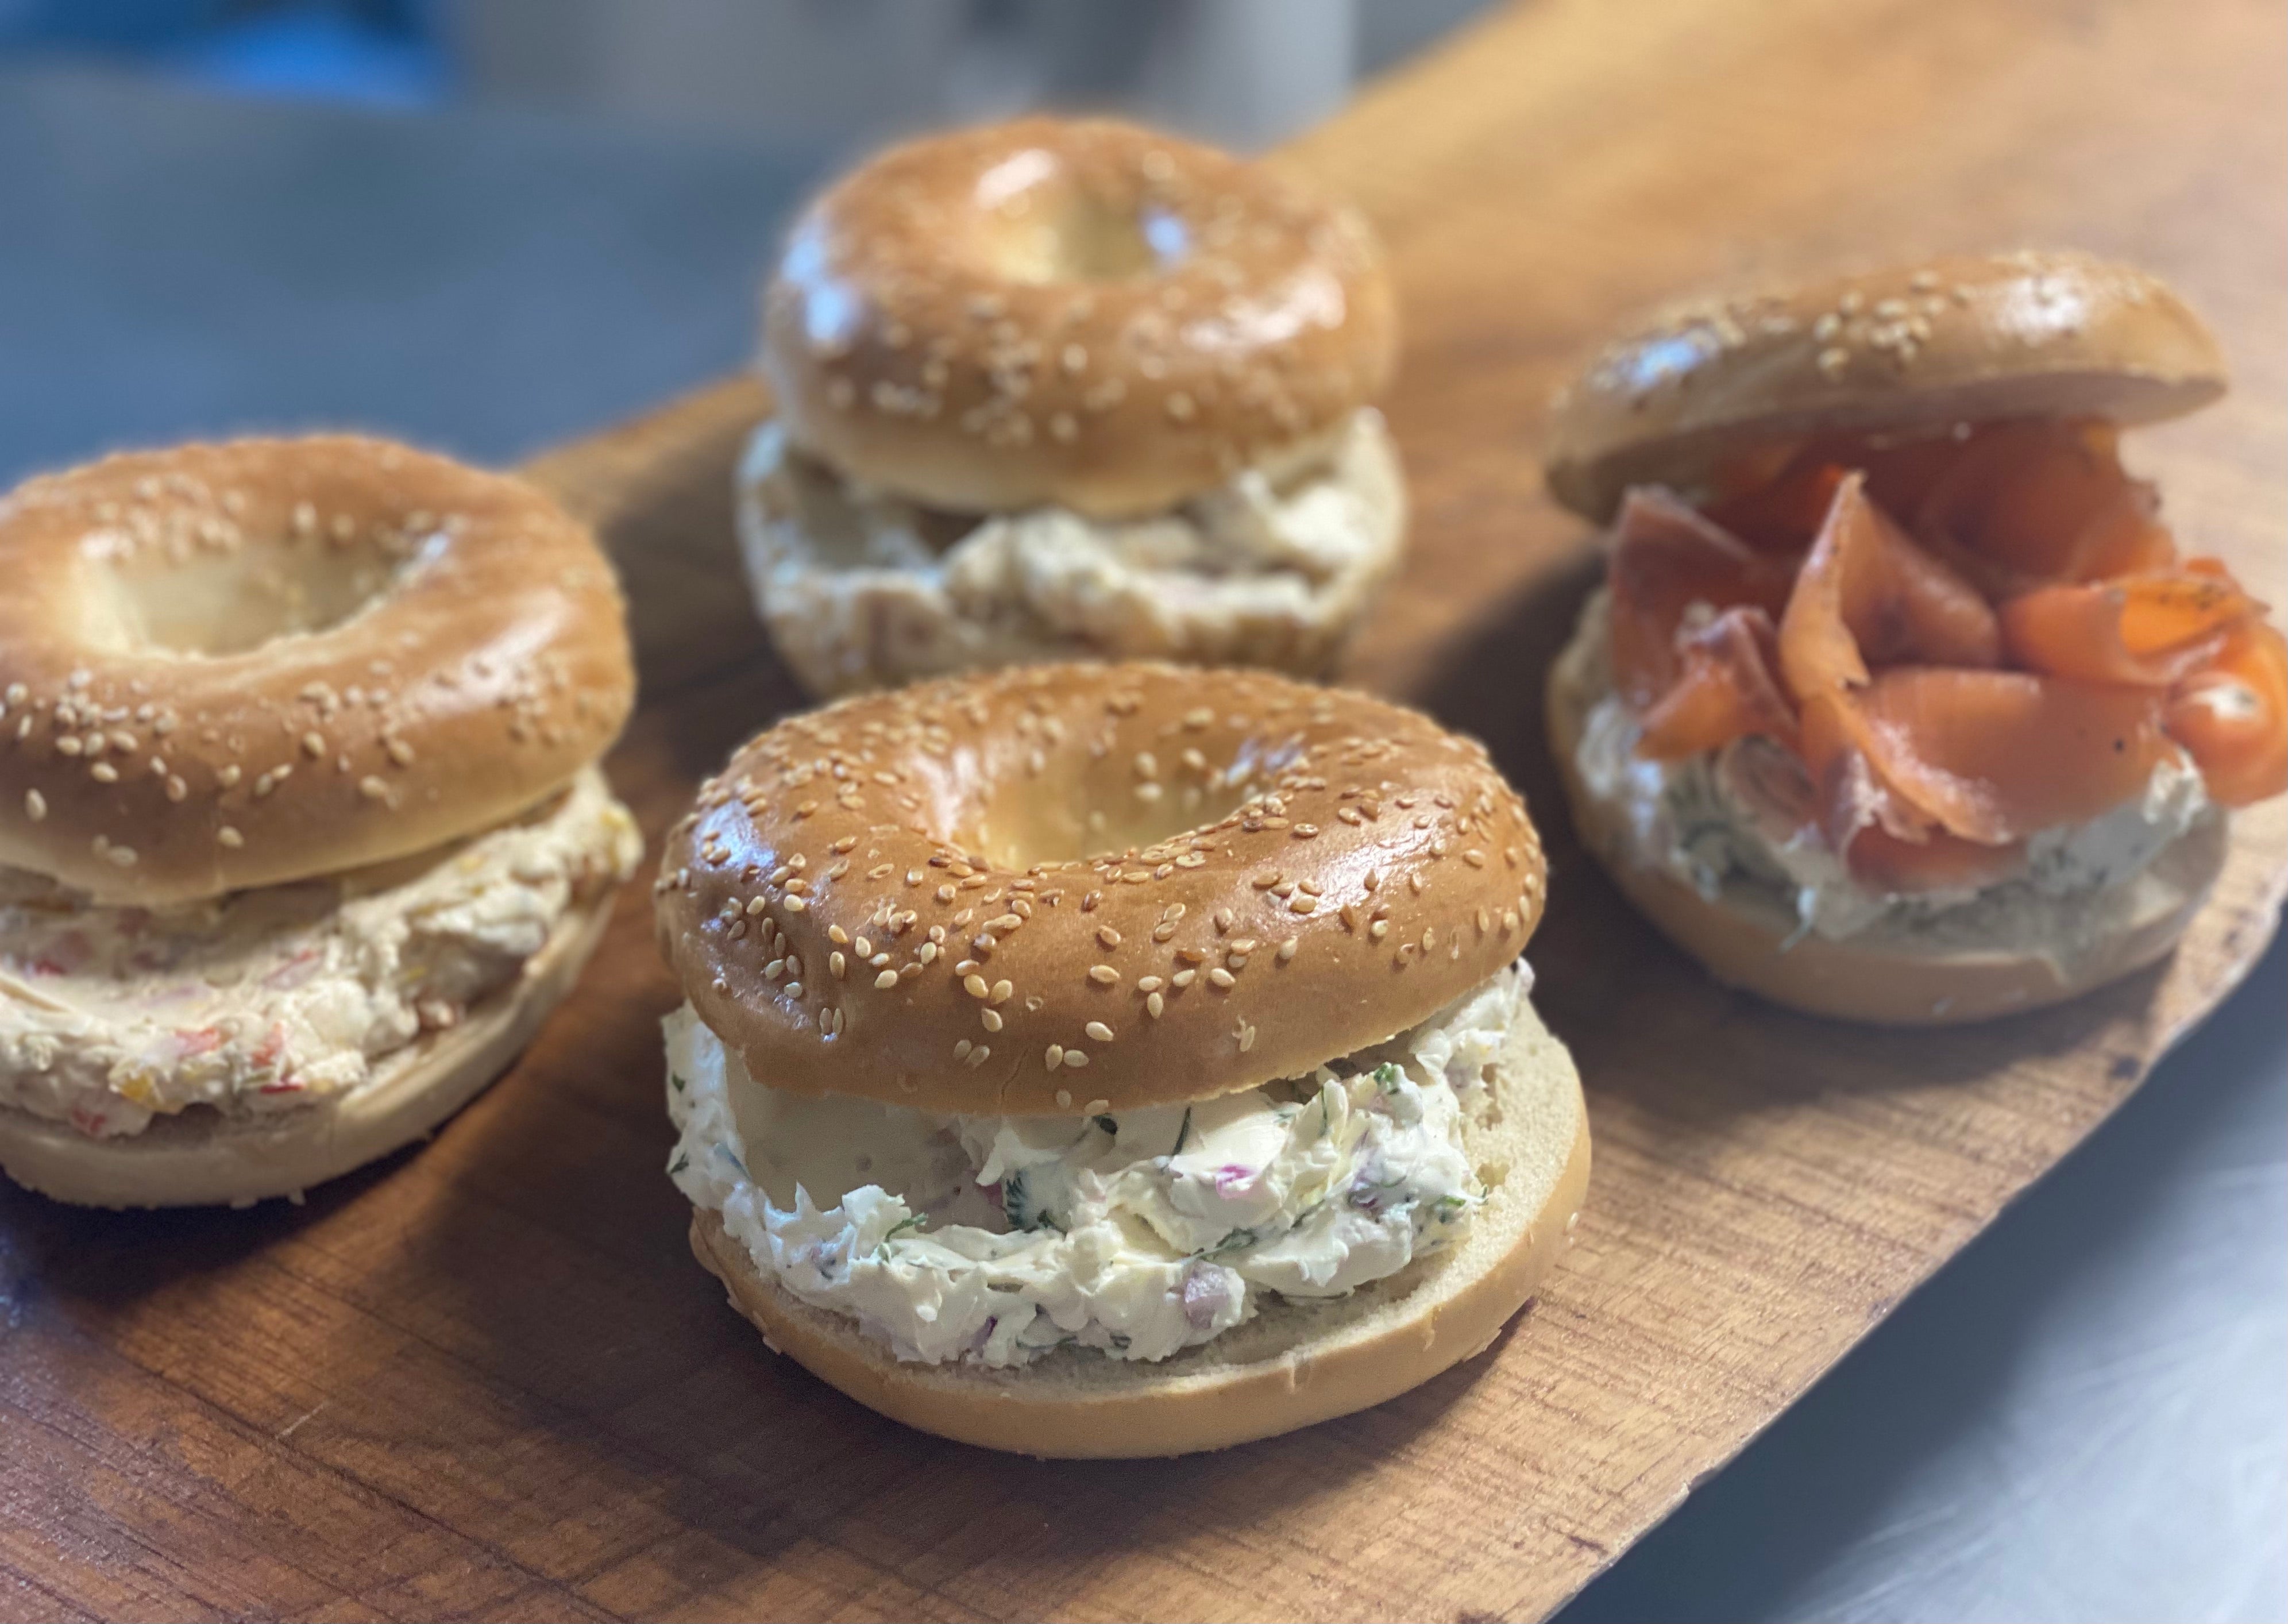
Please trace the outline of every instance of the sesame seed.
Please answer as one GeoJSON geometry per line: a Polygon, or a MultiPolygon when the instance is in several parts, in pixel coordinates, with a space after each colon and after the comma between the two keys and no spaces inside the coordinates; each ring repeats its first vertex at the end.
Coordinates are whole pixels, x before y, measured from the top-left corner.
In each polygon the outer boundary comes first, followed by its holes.
{"type": "Polygon", "coordinates": [[[1084,1028],[1085,1034],[1092,1039],[1101,1043],[1113,1041],[1115,1035],[1113,1030],[1101,1021],[1090,1021],[1084,1028]]]}
{"type": "Polygon", "coordinates": [[[1122,939],[1120,933],[1108,924],[1100,927],[1097,933],[1097,937],[1101,945],[1108,949],[1117,948],[1121,944],[1122,939]]]}
{"type": "MultiPolygon", "coordinates": [[[[1061,1045],[1052,1043],[1047,1046],[1045,1054],[1045,1069],[1051,1071],[1057,1070],[1064,1060],[1064,1051],[1061,1045]]],[[[1069,1105],[1069,1095],[1060,1090],[1057,1100],[1061,1105],[1069,1105]]]]}
{"type": "Polygon", "coordinates": [[[990,990],[989,1001],[996,1005],[1005,1003],[1013,994],[1013,985],[1009,980],[1004,979],[997,982],[990,990]]]}
{"type": "Polygon", "coordinates": [[[45,799],[37,789],[28,789],[25,793],[25,807],[27,816],[30,821],[38,822],[44,818],[48,809],[45,799]]]}
{"type": "Polygon", "coordinates": [[[390,794],[389,786],[378,776],[368,776],[361,780],[359,789],[361,795],[369,800],[379,800],[387,799],[390,794]]]}
{"type": "Polygon", "coordinates": [[[1120,978],[1117,971],[1108,965],[1099,964],[1091,967],[1087,974],[1091,980],[1100,984],[1108,985],[1116,984],[1120,978]]]}
{"type": "Polygon", "coordinates": [[[98,761],[90,768],[90,774],[96,781],[106,784],[116,783],[120,777],[117,769],[107,762],[98,761]]]}
{"type": "Polygon", "coordinates": [[[1210,968],[1208,977],[1211,983],[1220,989],[1228,989],[1235,984],[1235,977],[1227,970],[1220,967],[1210,968]]]}
{"type": "Polygon", "coordinates": [[[837,979],[846,979],[846,962],[845,955],[839,950],[830,953],[829,963],[830,973],[837,979]]]}
{"type": "Polygon", "coordinates": [[[1004,1017],[996,1010],[989,1007],[981,1011],[981,1021],[986,1031],[997,1033],[1003,1030],[1004,1017]]]}
{"type": "Polygon", "coordinates": [[[217,837],[219,843],[226,848],[236,849],[243,846],[243,837],[236,828],[229,825],[223,825],[218,831],[217,837]]]}
{"type": "Polygon", "coordinates": [[[798,914],[806,911],[807,904],[800,896],[790,895],[783,899],[783,904],[788,912],[798,914]]]}
{"type": "Polygon", "coordinates": [[[884,990],[895,985],[899,978],[895,969],[884,969],[877,975],[874,983],[877,990],[884,990]]]}
{"type": "Polygon", "coordinates": [[[1083,1051],[1076,1048],[1065,1050],[1061,1062],[1067,1069],[1081,1069],[1088,1063],[1089,1056],[1083,1051]]]}
{"type": "Polygon", "coordinates": [[[965,976],[963,983],[965,991],[974,999],[984,999],[989,996],[989,988],[981,975],[973,972],[965,976]]]}
{"type": "Polygon", "coordinates": [[[1154,1018],[1158,1018],[1163,1015],[1164,1007],[1164,996],[1156,990],[1148,995],[1146,1001],[1146,1007],[1149,1015],[1154,1018]]]}

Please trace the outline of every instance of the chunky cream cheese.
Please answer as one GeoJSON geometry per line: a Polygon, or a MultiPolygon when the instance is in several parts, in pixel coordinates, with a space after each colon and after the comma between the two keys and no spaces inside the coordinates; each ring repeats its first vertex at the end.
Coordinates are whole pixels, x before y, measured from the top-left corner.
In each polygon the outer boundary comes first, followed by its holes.
{"type": "Polygon", "coordinates": [[[757,432],[740,474],[742,536],[759,608],[783,656],[812,689],[829,692],[915,675],[1066,655],[1263,664],[1307,670],[1323,665],[1396,560],[1403,521],[1403,493],[1394,450],[1378,412],[1362,408],[1324,447],[1279,469],[1247,468],[1222,486],[1168,512],[1124,521],[1097,521],[1054,506],[973,516],[933,513],[846,478],[795,450],[776,421],[757,432]]]}
{"type": "Polygon", "coordinates": [[[360,1087],[378,1061],[429,1031],[453,1025],[469,1007],[509,983],[545,944],[570,908],[633,872],[641,845],[632,820],[592,768],[549,808],[436,853],[342,876],[234,893],[212,902],[160,911],[97,904],[37,877],[0,869],[0,1105],[70,1123],[94,1138],[135,1134],[158,1117],[201,1104],[234,1114],[285,1111],[360,1087]]]}
{"type": "Polygon", "coordinates": [[[1713,902],[1728,884],[1745,882],[1782,894],[1803,932],[1838,940],[1877,929],[1908,929],[1928,939],[2042,951],[2064,965],[2101,938],[2120,897],[2173,845],[2217,813],[2191,763],[2171,760],[2157,766],[2143,793],[2089,821],[2038,831],[2027,840],[2024,872],[1996,885],[1903,894],[1883,891],[1857,879],[1816,831],[1775,811],[1755,786],[1803,772],[1792,755],[1769,739],[1747,737],[1713,752],[1674,761],[1648,760],[1635,752],[1641,728],[1625,699],[1612,690],[1602,650],[1606,601],[1600,593],[1584,611],[1590,690],[1599,696],[1585,715],[1575,763],[1592,795],[1617,810],[1627,860],[1667,872],[1713,902]]]}
{"type": "Polygon", "coordinates": [[[760,1271],[806,1303],[851,1317],[904,1360],[1018,1365],[1068,1343],[1131,1359],[1159,1360],[1251,1318],[1266,1291],[1291,1298],[1332,1297],[1392,1274],[1454,1237],[1485,1194],[1462,1145],[1463,1123],[1490,1109],[1487,1076],[1531,986],[1522,960],[1425,1023],[1303,1079],[1198,1103],[1076,1117],[941,1116],[846,1096],[802,1097],[756,1081],[687,1005],[665,1020],[671,1115],[680,1134],[668,1171],[695,1205],[716,1211],[760,1271]]]}

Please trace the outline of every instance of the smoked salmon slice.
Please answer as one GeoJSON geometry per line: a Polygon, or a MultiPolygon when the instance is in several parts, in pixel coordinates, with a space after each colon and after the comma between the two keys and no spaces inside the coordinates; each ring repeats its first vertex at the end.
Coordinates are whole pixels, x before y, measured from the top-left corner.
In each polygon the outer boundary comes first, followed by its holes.
{"type": "Polygon", "coordinates": [[[1847,746],[1861,752],[1878,784],[1938,831],[1986,845],[2006,844],[2048,827],[2089,820],[2141,793],[2156,768],[2175,752],[2162,728],[2163,696],[2156,690],[2012,672],[1919,666],[1881,672],[1864,688],[1805,712],[1805,750],[1815,776],[1826,777],[1826,758],[1847,746]]]}
{"type": "Polygon", "coordinates": [[[1831,436],[1755,449],[1720,468],[1704,515],[1664,491],[1633,491],[1624,508],[1609,573],[1616,684],[1640,717],[1639,753],[1663,761],[1702,755],[1754,735],[1774,739],[1802,769],[1790,826],[1815,828],[1862,880],[1895,892],[1985,885],[2019,871],[2031,834],[2092,819],[2141,796],[2158,766],[2189,756],[2214,800],[2236,807],[2288,792],[2288,641],[2218,560],[2179,560],[2150,487],[2123,471],[2110,425],[2027,421],[1893,444],[1831,436]]]}
{"type": "Polygon", "coordinates": [[[1867,683],[1873,667],[1897,663],[1983,667],[1998,665],[2001,651],[2000,626],[1992,609],[1971,584],[1913,543],[1866,495],[1863,478],[1855,473],[1838,487],[1829,514],[1798,576],[1780,624],[1780,668],[1797,701],[1867,683]]]}
{"type": "Polygon", "coordinates": [[[1777,680],[1777,633],[1768,612],[1751,604],[1727,609],[1697,629],[1681,633],[1677,641],[1681,669],[1675,681],[1643,712],[1638,753],[1653,760],[1677,760],[1719,749],[1737,738],[1760,734],[1793,744],[1797,731],[1796,715],[1777,680]]]}
{"type": "Polygon", "coordinates": [[[1998,599],[2012,597],[2043,583],[2085,581],[2120,574],[2164,569],[2174,561],[2174,540],[2158,520],[2158,498],[2150,483],[2131,479],[2118,461],[2116,431],[2104,424],[2037,421],[2002,424],[1981,430],[1962,442],[1956,458],[1916,504],[1895,503],[1894,511],[1911,514],[1917,537],[1998,599]]]}
{"type": "Polygon", "coordinates": [[[2214,657],[2231,627],[2261,614],[2263,608],[2218,567],[2147,571],[2095,582],[2039,587],[2004,603],[1998,612],[2006,651],[2013,665],[2036,672],[2093,681],[2165,687],[2183,680],[2214,657]]]}
{"type": "Polygon", "coordinates": [[[2166,701],[2166,730],[2193,757],[2212,798],[2228,807],[2243,807],[2288,792],[2288,642],[2277,627],[2250,618],[2232,627],[2212,662],[2180,683],[2166,701]]]}
{"type": "Polygon", "coordinates": [[[1793,572],[1787,565],[1760,557],[1668,491],[1641,488],[1629,493],[1619,515],[1607,575],[1611,607],[1610,641],[1616,687],[1640,711],[1656,701],[1675,682],[1683,667],[1676,640],[1697,605],[1716,612],[1737,607],[1755,607],[1776,617],[1785,604],[1793,572]]]}

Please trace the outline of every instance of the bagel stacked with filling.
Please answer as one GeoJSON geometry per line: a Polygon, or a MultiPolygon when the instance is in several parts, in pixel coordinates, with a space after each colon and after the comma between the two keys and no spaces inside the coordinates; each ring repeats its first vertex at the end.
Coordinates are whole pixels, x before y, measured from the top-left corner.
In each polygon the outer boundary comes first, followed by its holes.
{"type": "Polygon", "coordinates": [[[1583,1196],[1589,1157],[1582,1097],[1570,1060],[1534,1015],[1522,950],[1543,907],[1544,858],[1527,812],[1478,747],[1397,706],[1267,676],[1132,664],[1021,669],[855,698],[774,727],[738,751],[668,837],[656,894],[661,943],[688,1000],[666,1023],[673,1179],[694,1203],[693,1247],[772,1344],[855,1398],[902,1421],[966,1442],[1050,1457],[1174,1454],[1269,1435],[1382,1401],[1484,1348],[1552,1263],[1583,1196]]]}
{"type": "Polygon", "coordinates": [[[1548,686],[1550,734],[1581,831],[1633,901],[1721,978],[1809,1012],[1901,1023],[1965,1021],[2057,1001],[2144,967],[2173,948],[2222,865],[2228,811],[2288,791],[2288,642],[2220,560],[2185,553],[2116,450],[2122,427],[2189,412],[2222,393],[2225,369],[2208,330],[2168,287],[2137,270],[2078,255],[2023,253],[1945,259],[1674,311],[1613,343],[1556,406],[1547,466],[1553,493],[1610,528],[1608,574],[1548,686]]]}
{"type": "Polygon", "coordinates": [[[1061,658],[1152,657],[1321,673],[1396,563],[1403,529],[1404,493],[1392,442],[1374,406],[1396,354],[1394,298],[1373,237],[1356,213],[1271,169],[1123,123],[1032,118],[921,139],[880,155],[817,198],[794,227],[765,295],[761,369],[777,399],[739,474],[741,535],[759,606],[782,657],[807,688],[824,696],[962,669],[1061,658]]]}
{"type": "Polygon", "coordinates": [[[300,1191],[425,1134],[499,1072],[567,991],[601,932],[612,890],[640,856],[637,832],[594,765],[628,714],[633,681],[619,588],[590,535],[536,489],[391,443],[338,436],[250,441],[121,456],[21,485],[0,505],[0,1166],[19,1182],[62,1199],[117,1207],[246,1201],[300,1191]]]}

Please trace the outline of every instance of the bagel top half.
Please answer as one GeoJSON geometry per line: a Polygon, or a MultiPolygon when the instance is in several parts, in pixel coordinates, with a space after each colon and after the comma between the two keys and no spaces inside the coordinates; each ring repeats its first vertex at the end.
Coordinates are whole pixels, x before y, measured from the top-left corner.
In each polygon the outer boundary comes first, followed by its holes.
{"type": "Polygon", "coordinates": [[[412,854],[498,824],[562,787],[611,744],[632,705],[633,672],[620,588],[589,531],[535,486],[380,439],[324,435],[202,444],[121,455],[25,482],[0,500],[0,864],[45,875],[105,902],[162,905],[347,870],[412,854]]]}
{"type": "Polygon", "coordinates": [[[1477,745],[1400,706],[1259,673],[1132,664],[1023,668],[858,697],[776,725],[740,749],[665,839],[656,898],[661,945],[701,1017],[762,1081],[795,1093],[852,1095],[936,1111],[1067,1115],[1208,1098],[1296,1075],[1419,1023],[1514,959],[1538,920],[1545,893],[1544,854],[1524,807],[1477,745]]]}
{"type": "Polygon", "coordinates": [[[2167,284],[2144,271],[2083,253],[2033,251],[1953,256],[1668,308],[1609,344],[1553,403],[1545,461],[1548,487],[1560,502],[1600,522],[1609,519],[1629,485],[1656,482],[1688,492],[1733,451],[1815,433],[1927,434],[1962,425],[2026,418],[2095,418],[2129,425],[2182,415],[2222,394],[2228,373],[2218,343],[2200,318],[2167,284]]]}
{"type": "Polygon", "coordinates": [[[1395,301],[1378,242],[1362,216],[1299,176],[1119,120],[1031,117],[934,134],[888,148],[814,199],[793,227],[765,293],[761,365],[793,442],[851,478],[953,513],[1006,511],[1050,503],[1102,520],[1158,512],[1225,483],[1244,467],[1277,466],[1319,448],[1386,386],[1396,360],[1395,301]]]}

